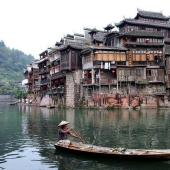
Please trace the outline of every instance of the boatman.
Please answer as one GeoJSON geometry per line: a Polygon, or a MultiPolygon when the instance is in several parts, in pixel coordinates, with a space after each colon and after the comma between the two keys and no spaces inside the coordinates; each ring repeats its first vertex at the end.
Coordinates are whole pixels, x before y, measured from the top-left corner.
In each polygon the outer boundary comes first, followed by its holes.
{"type": "Polygon", "coordinates": [[[66,146],[75,147],[75,146],[72,142],[67,139],[68,134],[75,138],[79,139],[81,137],[74,135],[76,134],[74,134],[69,131],[73,130],[73,127],[70,127],[68,130],[67,125],[68,124],[70,123],[66,121],[62,121],[58,126],[59,127],[58,132],[58,141],[62,143],[66,146]]]}

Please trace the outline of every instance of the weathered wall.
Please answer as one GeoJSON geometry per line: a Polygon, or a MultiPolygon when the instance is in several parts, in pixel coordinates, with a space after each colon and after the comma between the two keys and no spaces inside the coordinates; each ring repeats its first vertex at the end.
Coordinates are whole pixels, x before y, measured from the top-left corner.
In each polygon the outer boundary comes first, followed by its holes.
{"type": "Polygon", "coordinates": [[[75,71],[71,71],[66,74],[66,106],[74,107],[79,104],[82,95],[80,81],[81,83],[82,76],[82,72],[81,70],[77,70],[75,71]]]}
{"type": "Polygon", "coordinates": [[[51,97],[49,95],[45,95],[40,102],[40,106],[45,106],[51,104],[49,105],[53,104],[51,97]]]}

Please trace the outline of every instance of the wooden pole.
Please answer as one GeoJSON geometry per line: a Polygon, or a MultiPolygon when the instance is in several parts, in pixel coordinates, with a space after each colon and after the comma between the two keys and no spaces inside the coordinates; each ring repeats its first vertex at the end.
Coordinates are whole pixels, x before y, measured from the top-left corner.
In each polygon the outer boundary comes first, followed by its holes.
{"type": "Polygon", "coordinates": [[[82,142],[84,145],[85,143],[85,142],[81,137],[81,136],[77,134],[77,132],[73,129],[72,128],[73,131],[79,138],[82,142]]]}

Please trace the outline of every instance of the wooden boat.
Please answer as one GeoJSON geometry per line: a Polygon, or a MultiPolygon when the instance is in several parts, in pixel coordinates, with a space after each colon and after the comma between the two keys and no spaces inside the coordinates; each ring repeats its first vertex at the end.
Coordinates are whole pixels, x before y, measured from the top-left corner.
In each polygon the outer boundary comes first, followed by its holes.
{"type": "Polygon", "coordinates": [[[54,143],[54,145],[56,148],[57,149],[61,149],[66,151],[73,152],[78,154],[92,156],[92,157],[109,158],[115,158],[127,160],[131,160],[148,161],[165,161],[170,160],[170,150],[155,150],[137,149],[133,149],[115,148],[103,147],[85,144],[73,142],[75,146],[70,146],[66,145],[63,141],[58,141],[60,142],[54,143]]]}
{"type": "Polygon", "coordinates": [[[15,105],[20,102],[17,101],[9,104],[11,105],[15,105]]]}
{"type": "Polygon", "coordinates": [[[25,106],[37,106],[37,104],[35,103],[20,103],[22,102],[18,103],[18,105],[25,106]]]}
{"type": "Polygon", "coordinates": [[[46,107],[49,109],[55,108],[55,106],[53,105],[47,105],[46,107]]]}

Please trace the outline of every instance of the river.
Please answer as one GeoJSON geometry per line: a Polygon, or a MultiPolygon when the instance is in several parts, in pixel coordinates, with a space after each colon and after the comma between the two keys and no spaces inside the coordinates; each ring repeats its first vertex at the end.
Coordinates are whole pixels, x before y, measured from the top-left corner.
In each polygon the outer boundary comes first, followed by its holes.
{"type": "MultiPolygon", "coordinates": [[[[170,169],[170,161],[162,162],[143,162],[120,160],[108,160],[104,158],[91,158],[81,155],[76,155],[69,153],[56,150],[53,145],[49,144],[50,141],[57,141],[57,137],[58,125],[62,120],[66,120],[70,122],[70,126],[74,126],[75,130],[80,134],[84,141],[89,144],[112,147],[134,148],[155,149],[170,149],[170,109],[156,109],[132,110],[125,110],[117,109],[113,110],[91,109],[86,110],[72,109],[50,109],[33,106],[26,106],[10,105],[7,103],[0,103],[0,170],[45,170],[49,169],[68,170],[94,170],[99,169],[114,170],[144,170],[170,169]]],[[[77,138],[72,140],[77,141],[77,138]]]]}

